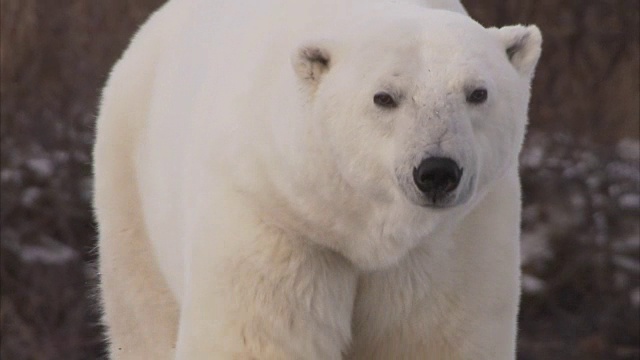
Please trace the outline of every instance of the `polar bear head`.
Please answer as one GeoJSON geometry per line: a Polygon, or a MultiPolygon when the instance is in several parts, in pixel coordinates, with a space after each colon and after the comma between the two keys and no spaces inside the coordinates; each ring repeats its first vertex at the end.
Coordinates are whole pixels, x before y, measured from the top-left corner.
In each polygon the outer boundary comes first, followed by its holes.
{"type": "Polygon", "coordinates": [[[535,26],[510,26],[486,29],[466,16],[445,11],[427,10],[401,15],[387,13],[354,24],[337,35],[302,43],[292,58],[294,71],[303,95],[311,145],[303,157],[315,165],[302,171],[303,193],[313,187],[314,202],[321,207],[307,214],[320,214],[323,229],[332,229],[339,240],[326,243],[363,268],[375,268],[391,264],[443,224],[452,224],[516,163],[525,132],[531,80],[541,51],[541,34],[535,26]]]}

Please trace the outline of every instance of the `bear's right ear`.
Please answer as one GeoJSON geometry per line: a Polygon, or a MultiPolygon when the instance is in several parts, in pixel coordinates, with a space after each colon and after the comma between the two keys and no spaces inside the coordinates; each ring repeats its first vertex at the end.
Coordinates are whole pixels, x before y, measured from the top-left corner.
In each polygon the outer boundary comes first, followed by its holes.
{"type": "Polygon", "coordinates": [[[298,48],[292,57],[292,63],[294,70],[299,78],[304,82],[314,86],[318,84],[322,76],[327,72],[331,65],[331,55],[329,49],[329,43],[325,41],[326,42],[317,42],[303,45],[298,48]]]}

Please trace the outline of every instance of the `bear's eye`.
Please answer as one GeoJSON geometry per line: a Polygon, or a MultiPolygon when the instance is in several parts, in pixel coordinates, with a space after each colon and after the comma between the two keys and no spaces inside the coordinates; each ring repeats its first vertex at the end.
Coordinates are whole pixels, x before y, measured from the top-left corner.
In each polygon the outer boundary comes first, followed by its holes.
{"type": "Polygon", "coordinates": [[[487,100],[488,94],[487,90],[483,88],[479,88],[474,90],[467,96],[467,102],[471,103],[476,104],[484,103],[487,100]]]}
{"type": "Polygon", "coordinates": [[[385,92],[379,92],[374,95],[373,100],[375,104],[381,107],[390,108],[394,108],[398,105],[397,104],[394,99],[391,95],[385,92]]]}

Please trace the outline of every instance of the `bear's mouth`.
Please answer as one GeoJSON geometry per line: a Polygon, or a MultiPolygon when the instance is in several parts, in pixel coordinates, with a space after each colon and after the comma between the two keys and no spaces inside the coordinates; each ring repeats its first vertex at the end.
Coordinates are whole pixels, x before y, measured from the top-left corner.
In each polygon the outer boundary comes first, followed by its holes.
{"type": "Polygon", "coordinates": [[[436,192],[432,194],[426,195],[422,195],[424,200],[419,206],[432,208],[437,209],[443,209],[453,207],[460,204],[456,200],[457,196],[456,191],[447,193],[443,192],[436,192]]]}
{"type": "Polygon", "coordinates": [[[464,174],[456,186],[450,185],[445,186],[443,190],[426,193],[417,186],[408,176],[404,176],[404,179],[399,179],[400,187],[405,197],[413,204],[420,207],[438,210],[442,210],[452,208],[467,203],[470,199],[473,192],[475,176],[464,174]]]}

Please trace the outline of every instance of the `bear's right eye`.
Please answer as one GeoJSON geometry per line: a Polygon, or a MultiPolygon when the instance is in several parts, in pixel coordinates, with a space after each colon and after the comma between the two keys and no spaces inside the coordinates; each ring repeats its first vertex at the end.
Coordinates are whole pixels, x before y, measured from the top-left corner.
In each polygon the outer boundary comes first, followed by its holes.
{"type": "Polygon", "coordinates": [[[393,108],[397,107],[397,104],[394,99],[391,95],[385,92],[379,92],[374,95],[373,100],[375,104],[381,107],[389,108],[393,108]]]}

